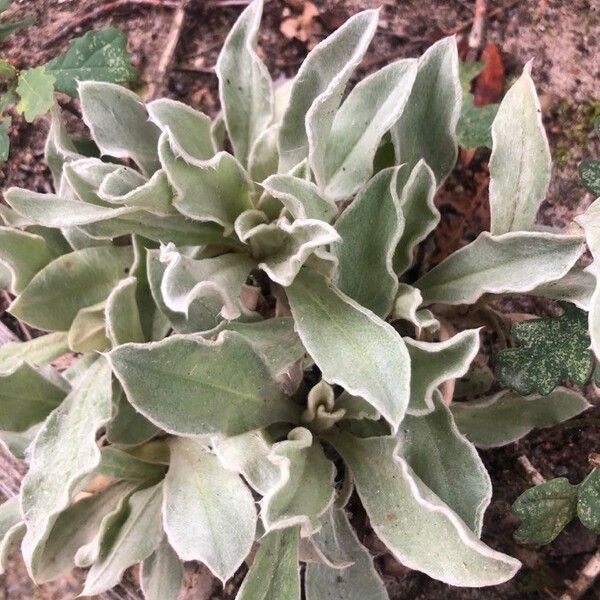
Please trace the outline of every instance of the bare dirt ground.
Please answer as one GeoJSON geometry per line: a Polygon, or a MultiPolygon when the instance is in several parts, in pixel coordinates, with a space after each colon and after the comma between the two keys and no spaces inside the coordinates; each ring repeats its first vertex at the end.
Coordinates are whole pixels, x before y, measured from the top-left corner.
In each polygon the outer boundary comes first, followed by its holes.
{"type": "MultiPolygon", "coordinates": [[[[591,132],[594,117],[600,116],[598,85],[600,78],[600,5],[597,0],[487,0],[486,41],[497,44],[508,83],[519,74],[525,62],[534,58],[534,75],[540,96],[555,163],[550,193],[538,217],[543,224],[565,226],[592,201],[577,178],[577,167],[583,156],[600,156],[600,145],[591,132]]],[[[530,483],[516,459],[525,454],[546,478],[565,476],[578,483],[589,470],[587,454],[600,450],[600,404],[576,424],[535,432],[517,444],[482,454],[493,479],[495,494],[484,526],[484,539],[494,547],[519,557],[525,565],[514,580],[496,588],[477,590],[453,589],[395,563],[370,536],[360,512],[353,517],[366,543],[377,555],[376,563],[385,580],[392,599],[437,600],[558,598],[568,581],[573,579],[598,546],[598,539],[574,523],[550,546],[543,548],[522,548],[511,540],[516,525],[509,506],[530,483]]],[[[462,47],[473,23],[473,0],[314,0],[312,8],[306,0],[267,0],[260,41],[261,52],[274,78],[294,75],[307,51],[359,9],[382,6],[379,32],[361,68],[362,75],[398,57],[417,56],[433,42],[446,35],[457,34],[462,47]]],[[[2,56],[20,68],[38,65],[65,49],[69,38],[91,29],[116,26],[127,34],[139,77],[133,89],[143,94],[153,77],[173,15],[172,1],[16,0],[9,14],[37,13],[37,25],[11,37],[0,50],[2,56]]],[[[213,69],[221,43],[242,7],[234,0],[191,0],[164,92],[214,116],[218,110],[217,83],[213,69]]],[[[487,226],[487,153],[479,150],[475,155],[463,156],[438,198],[446,224],[426,245],[424,260],[430,265],[471,239],[487,226]]],[[[42,162],[43,142],[48,126],[43,118],[30,125],[16,117],[11,134],[11,160],[0,169],[0,189],[13,184],[43,191],[50,191],[48,171],[42,162]]],[[[19,559],[14,557],[8,573],[0,578],[0,600],[63,600],[76,597],[81,574],[36,588],[27,579],[19,559]]],[[[191,573],[187,598],[221,600],[233,598],[244,568],[224,590],[201,568],[191,573]]],[[[0,306],[0,318],[19,335],[18,330],[0,306]]],[[[600,587],[590,590],[584,599],[600,598],[600,587]]],[[[590,402],[597,404],[595,391],[588,389],[590,402]]],[[[535,307],[541,315],[548,309],[540,303],[535,307]]]]}

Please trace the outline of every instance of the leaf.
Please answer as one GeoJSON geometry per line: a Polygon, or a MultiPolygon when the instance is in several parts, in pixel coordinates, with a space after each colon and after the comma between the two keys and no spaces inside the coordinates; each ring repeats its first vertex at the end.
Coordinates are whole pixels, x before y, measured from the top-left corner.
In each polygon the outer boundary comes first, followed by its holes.
{"type": "Polygon", "coordinates": [[[595,277],[589,270],[576,266],[562,278],[548,283],[542,284],[529,292],[529,295],[538,296],[571,303],[585,311],[589,311],[591,307],[591,302],[595,287],[595,277]]]}
{"type": "Polygon", "coordinates": [[[358,303],[384,319],[391,311],[393,300],[398,289],[398,279],[393,269],[393,257],[404,227],[404,219],[396,189],[399,168],[389,168],[379,172],[365,185],[350,205],[336,222],[336,229],[342,240],[333,248],[339,260],[338,288],[358,303]]]}
{"type": "Polygon", "coordinates": [[[148,441],[161,431],[132,407],[127,400],[123,391],[119,388],[116,394],[116,401],[114,404],[113,417],[107,426],[106,431],[107,438],[111,443],[123,446],[136,446],[148,441]]]}
{"type": "Polygon", "coordinates": [[[141,342],[145,341],[141,323],[139,310],[136,298],[137,280],[134,276],[120,280],[108,296],[105,309],[106,325],[106,332],[114,347],[129,342],[141,342]]]}
{"type": "Polygon", "coordinates": [[[562,316],[528,320],[514,325],[511,330],[512,336],[520,347],[501,350],[496,357],[498,379],[506,386],[523,395],[535,392],[544,395],[550,393],[561,381],[568,380],[582,386],[591,376],[594,361],[590,346],[590,340],[587,328],[587,314],[572,305],[563,304],[564,311],[562,316]]]}
{"type": "Polygon", "coordinates": [[[577,515],[584,526],[596,534],[600,532],[600,469],[594,468],[579,486],[578,492],[577,509],[577,515]]]}
{"type": "Polygon", "coordinates": [[[74,352],[79,352],[83,353],[92,352],[103,352],[109,349],[111,345],[106,333],[105,316],[105,301],[100,303],[80,309],[73,321],[69,330],[68,337],[69,348],[74,352]]]}
{"type": "Polygon", "coordinates": [[[402,319],[410,322],[415,326],[418,336],[422,329],[436,331],[440,326],[439,322],[428,309],[419,309],[422,303],[422,296],[419,290],[407,284],[400,282],[398,288],[398,293],[395,299],[391,315],[391,319],[402,319]]]}
{"type": "Polygon", "coordinates": [[[7,37],[14,33],[24,29],[35,23],[36,19],[36,15],[29,15],[22,19],[15,21],[0,23],[0,42],[4,41],[7,37]]]}
{"type": "Polygon", "coordinates": [[[248,156],[255,141],[271,122],[273,117],[273,95],[271,78],[267,69],[256,53],[258,31],[263,10],[263,0],[254,0],[240,15],[231,29],[225,41],[216,65],[216,73],[219,80],[219,92],[224,120],[235,155],[245,167],[248,163],[248,156]]]}
{"type": "Polygon", "coordinates": [[[483,106],[475,106],[473,94],[467,93],[463,95],[463,101],[460,118],[458,123],[456,132],[458,143],[462,148],[471,149],[482,147],[492,148],[492,143],[491,127],[498,111],[499,105],[494,103],[483,106]]]}
{"type": "Polygon", "coordinates": [[[121,247],[108,246],[82,249],[57,258],[35,275],[31,281],[10,307],[11,314],[34,327],[44,330],[67,330],[80,309],[97,303],[105,299],[130,266],[132,258],[131,247],[121,247]]]}
{"type": "Polygon", "coordinates": [[[7,161],[9,156],[10,150],[10,142],[9,131],[12,124],[12,118],[9,116],[0,122],[0,163],[3,163],[7,161]]]}
{"type": "Polygon", "coordinates": [[[590,159],[584,159],[579,166],[579,174],[583,184],[587,189],[591,193],[596,197],[600,196],[600,160],[590,159]]]}
{"type": "Polygon", "coordinates": [[[297,427],[288,434],[287,439],[273,444],[268,459],[279,468],[278,482],[266,493],[261,502],[261,517],[267,532],[276,529],[285,529],[299,524],[302,537],[308,537],[320,528],[319,518],[333,502],[335,493],[333,483],[335,475],[335,466],[325,455],[319,441],[314,439],[310,431],[303,427],[297,427]]]}
{"type": "Polygon", "coordinates": [[[392,327],[330,285],[322,275],[305,270],[299,273],[294,282],[286,291],[298,334],[308,352],[322,372],[323,379],[332,384],[339,384],[352,395],[360,396],[377,409],[396,430],[405,413],[409,397],[410,369],[408,352],[402,339],[392,327]],[[363,359],[369,355],[369,362],[363,359]]]}
{"type": "Polygon", "coordinates": [[[40,66],[35,68],[27,69],[20,72],[16,91],[20,98],[15,110],[23,114],[27,122],[31,123],[39,116],[47,112],[51,108],[54,103],[54,85],[56,80],[54,76],[48,73],[44,67],[40,66]]]}
{"type": "Polygon", "coordinates": [[[573,391],[559,387],[546,396],[533,395],[524,397],[509,391],[503,391],[491,397],[472,402],[460,402],[451,404],[451,410],[459,430],[479,448],[489,448],[502,446],[513,442],[528,434],[532,429],[550,427],[576,416],[587,409],[589,405],[583,396],[573,391]]]}
{"type": "Polygon", "coordinates": [[[111,369],[101,356],[92,363],[81,380],[64,401],[48,418],[40,430],[34,442],[29,470],[22,482],[21,491],[21,507],[28,528],[22,546],[23,556],[29,572],[33,574],[50,531],[58,516],[69,504],[71,495],[86,475],[92,472],[100,462],[100,452],[96,444],[96,431],[110,419],[112,409],[111,402],[111,369]]]}
{"type": "Polygon", "coordinates": [[[479,349],[479,329],[465,330],[442,342],[426,342],[404,337],[410,357],[411,373],[411,389],[408,413],[414,415],[425,415],[434,409],[433,395],[437,387],[445,381],[463,376],[468,370],[479,349]]]}
{"type": "Polygon", "coordinates": [[[81,596],[89,596],[99,594],[113,587],[120,582],[124,572],[128,567],[145,559],[152,554],[160,542],[163,534],[160,514],[163,492],[162,483],[136,492],[128,499],[127,510],[118,513],[111,518],[111,523],[101,541],[99,556],[89,570],[81,596]]]}
{"type": "Polygon", "coordinates": [[[492,485],[488,473],[475,448],[459,431],[454,421],[452,414],[442,401],[439,392],[433,402],[434,411],[425,416],[407,416],[401,425],[400,452],[417,477],[462,519],[467,526],[479,537],[482,529],[484,513],[491,500],[492,494],[492,485]]]}
{"type": "Polygon", "coordinates": [[[582,252],[581,238],[577,236],[538,232],[512,232],[496,236],[483,231],[475,241],[455,252],[419,279],[415,284],[422,292],[424,303],[463,304],[473,304],[484,294],[522,293],[531,291],[541,284],[560,279],[570,271],[582,252]]]}
{"type": "Polygon", "coordinates": [[[22,460],[26,458],[27,451],[34,439],[40,429],[41,423],[36,425],[24,432],[14,432],[0,431],[0,446],[10,453],[14,457],[22,460]]]}
{"type": "Polygon", "coordinates": [[[297,409],[292,401],[285,398],[271,378],[267,367],[249,343],[238,333],[223,331],[214,342],[182,336],[174,336],[153,344],[125,344],[115,349],[108,355],[116,376],[120,381],[130,403],[147,418],[167,432],[190,436],[211,433],[238,434],[265,426],[278,421],[296,421],[297,409]],[[231,365],[236,365],[236,375],[232,380],[231,365]]]}
{"type": "Polygon", "coordinates": [[[257,138],[250,151],[248,158],[248,172],[252,180],[256,182],[261,182],[277,172],[279,160],[278,140],[279,134],[279,125],[272,125],[263,131],[257,138]]]}
{"type": "Polygon", "coordinates": [[[131,57],[127,50],[127,38],[120,30],[111,27],[106,29],[90,31],[81,37],[70,40],[68,49],[65,53],[54,58],[45,65],[47,71],[53,74],[56,79],[55,89],[71,96],[76,97],[78,93],[78,81],[85,80],[101,81],[117,83],[132,81],[136,76],[136,72],[131,63],[131,57]]]}
{"type": "Polygon", "coordinates": [[[143,482],[160,480],[167,470],[164,466],[143,460],[115,447],[108,446],[101,449],[102,454],[100,463],[95,472],[115,480],[126,480],[143,482]]]}
{"type": "Polygon", "coordinates": [[[327,196],[335,200],[342,200],[354,194],[369,178],[373,172],[373,161],[381,138],[391,128],[401,115],[408,100],[417,72],[417,61],[413,59],[405,59],[390,64],[362,80],[351,91],[336,114],[326,144],[324,177],[321,181],[319,177],[320,170],[315,172],[317,182],[327,196]]]}
{"type": "Polygon", "coordinates": [[[165,493],[163,509],[164,528],[170,544],[183,561],[196,560],[204,563],[223,583],[233,575],[249,552],[255,537],[257,517],[252,495],[239,476],[226,470],[215,456],[206,450],[196,441],[174,437],[170,442],[171,462],[165,481],[165,493]]]}
{"type": "Polygon", "coordinates": [[[294,81],[289,100],[281,125],[279,139],[280,158],[278,171],[285,174],[309,156],[309,144],[311,148],[311,167],[321,173],[324,169],[323,157],[328,136],[345,87],[352,73],[363,57],[377,27],[378,11],[368,10],[353,16],[336,31],[312,50],[302,64],[294,81]]]}
{"type": "Polygon", "coordinates": [[[262,538],[260,546],[249,570],[236,596],[236,600],[300,600],[301,596],[300,583],[300,573],[298,561],[299,530],[296,526],[288,529],[272,531],[262,538]]]}
{"type": "Polygon", "coordinates": [[[346,433],[328,433],[327,438],[341,455],[350,470],[358,493],[375,533],[388,548],[395,558],[408,568],[418,570],[447,584],[468,587],[480,587],[488,585],[497,585],[510,579],[520,567],[519,561],[491,549],[478,539],[467,527],[460,518],[418,479],[404,459],[396,454],[397,440],[392,437],[376,437],[361,439],[346,433]]]}
{"type": "Polygon", "coordinates": [[[577,486],[572,486],[566,478],[557,478],[536,486],[527,490],[517,498],[513,505],[513,511],[521,521],[521,526],[514,532],[514,537],[517,542],[523,544],[547,544],[553,541],[567,524],[573,519],[576,513],[577,499],[577,486]]]}
{"type": "Polygon", "coordinates": [[[461,101],[461,88],[459,78],[459,67],[458,54],[455,37],[447,37],[434,44],[421,57],[418,62],[418,72],[409,99],[401,116],[391,130],[396,156],[397,164],[406,163],[407,169],[411,170],[422,158],[432,170],[439,185],[452,169],[456,161],[457,153],[457,144],[455,132],[460,113],[461,101]]]}
{"type": "Polygon", "coordinates": [[[0,348],[0,375],[13,370],[25,361],[32,365],[43,365],[68,352],[68,346],[66,340],[66,333],[61,332],[46,334],[25,342],[14,342],[2,345],[0,348]]]}
{"type": "Polygon", "coordinates": [[[507,92],[501,103],[492,126],[492,151],[490,159],[490,187],[489,192],[491,224],[491,234],[498,235],[513,231],[528,230],[532,228],[540,205],[547,193],[550,179],[551,161],[549,146],[542,122],[540,105],[531,76],[531,60],[525,67],[522,75],[507,92]]]}
{"type": "Polygon", "coordinates": [[[65,126],[61,116],[61,111],[57,103],[50,109],[50,127],[46,142],[44,155],[45,161],[51,171],[55,189],[59,190],[62,178],[62,168],[65,163],[74,160],[83,158],[78,152],[72,139],[65,126]]]}
{"type": "Polygon", "coordinates": [[[62,402],[70,388],[69,384],[51,368],[34,368],[26,363],[22,362],[11,371],[5,372],[0,376],[0,429],[15,432],[22,432],[41,422],[62,402]]]}
{"type": "Polygon", "coordinates": [[[330,548],[334,549],[335,555],[343,557],[351,564],[342,569],[335,569],[325,564],[307,564],[305,575],[305,591],[307,600],[320,600],[326,598],[330,600],[388,600],[389,596],[384,585],[373,564],[373,560],[367,549],[362,546],[351,526],[347,515],[343,508],[332,508],[323,517],[323,527],[317,535],[318,543],[331,552],[330,548]]]}
{"type": "Polygon", "coordinates": [[[0,575],[3,575],[8,565],[8,554],[13,546],[24,533],[25,526],[22,520],[19,505],[19,496],[14,496],[4,501],[0,506],[0,575]]]}
{"type": "Polygon", "coordinates": [[[141,586],[145,600],[176,600],[178,597],[183,584],[183,565],[165,538],[163,539],[152,555],[145,559],[142,564],[141,575],[141,586]]]}
{"type": "Polygon", "coordinates": [[[150,175],[160,168],[157,151],[160,130],[148,120],[148,114],[139,97],[132,92],[120,86],[110,83],[81,81],[78,86],[83,120],[90,130],[92,136],[102,153],[118,158],[132,158],[146,175],[150,175]],[[116,105],[119,110],[113,110],[116,105]]]}

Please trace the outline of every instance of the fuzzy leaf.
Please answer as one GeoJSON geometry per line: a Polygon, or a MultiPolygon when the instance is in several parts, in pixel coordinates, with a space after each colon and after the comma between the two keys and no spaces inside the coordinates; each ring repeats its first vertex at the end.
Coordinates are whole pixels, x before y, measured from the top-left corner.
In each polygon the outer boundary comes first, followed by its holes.
{"type": "Polygon", "coordinates": [[[353,395],[360,396],[377,409],[396,430],[408,406],[410,377],[409,354],[402,339],[392,327],[330,285],[322,275],[305,270],[299,273],[292,286],[287,289],[287,293],[298,334],[307,350],[321,370],[323,377],[327,382],[340,385],[353,395]],[[369,362],[363,359],[369,355],[369,362]]]}
{"type": "Polygon", "coordinates": [[[529,295],[538,296],[560,301],[569,302],[581,309],[585,311],[590,311],[596,280],[593,274],[587,269],[576,266],[562,278],[548,283],[542,284],[529,292],[529,295]]]}
{"type": "Polygon", "coordinates": [[[160,430],[132,407],[120,387],[117,392],[113,417],[107,426],[106,433],[107,438],[111,443],[123,446],[136,446],[148,441],[156,435],[160,430]]]}
{"type": "Polygon", "coordinates": [[[579,486],[577,505],[577,515],[584,526],[596,534],[600,533],[600,469],[594,468],[591,472],[583,481],[579,486]]]}
{"type": "Polygon", "coordinates": [[[127,50],[127,38],[120,30],[111,27],[103,30],[90,31],[81,37],[70,40],[68,50],[63,54],[49,61],[45,66],[47,71],[56,77],[55,87],[59,91],[74,97],[78,94],[78,81],[83,80],[103,81],[117,83],[127,82],[136,78],[136,72],[131,63],[131,58],[127,50]]]}
{"type": "Polygon", "coordinates": [[[324,180],[320,181],[316,170],[317,182],[324,189],[327,196],[335,200],[341,200],[354,194],[369,178],[373,171],[373,160],[380,141],[383,136],[398,119],[404,110],[417,74],[417,61],[413,59],[405,59],[393,63],[368,76],[354,87],[336,114],[326,143],[324,180]]]}
{"type": "Polygon", "coordinates": [[[177,555],[169,544],[165,537],[152,554],[142,562],[141,576],[141,586],[145,600],[177,600],[181,589],[183,585],[183,566],[177,555]]]}
{"type": "Polygon", "coordinates": [[[579,174],[583,184],[593,196],[600,197],[600,160],[590,159],[585,159],[580,163],[579,170],[579,174]]]}
{"type": "Polygon", "coordinates": [[[183,435],[198,435],[206,433],[220,433],[234,435],[265,426],[278,421],[294,421],[297,417],[297,409],[291,401],[285,398],[271,378],[267,366],[246,340],[237,333],[224,331],[214,342],[182,336],[174,336],[153,344],[126,344],[113,350],[109,356],[114,371],[133,406],[151,421],[166,431],[183,435]],[[232,381],[231,365],[236,365],[236,375],[232,381]]]}
{"type": "Polygon", "coordinates": [[[391,315],[392,319],[402,319],[411,322],[415,327],[418,333],[423,329],[436,331],[440,326],[439,322],[428,309],[419,309],[423,300],[420,290],[410,285],[400,282],[398,288],[398,293],[395,299],[391,315]]]}
{"type": "Polygon", "coordinates": [[[270,489],[261,502],[261,517],[267,532],[276,529],[285,529],[300,524],[302,537],[307,537],[320,528],[319,518],[333,502],[335,491],[333,485],[335,466],[325,455],[319,441],[314,439],[310,431],[300,426],[291,431],[286,440],[273,444],[268,459],[279,468],[279,476],[276,485],[270,489]]]}
{"type": "Polygon", "coordinates": [[[68,352],[68,346],[66,340],[66,334],[63,332],[57,332],[46,335],[40,336],[26,342],[14,342],[2,345],[0,348],[0,375],[13,370],[26,360],[30,365],[43,365],[68,352]]]}
{"type": "Polygon", "coordinates": [[[68,333],[68,341],[70,350],[74,352],[88,353],[89,352],[103,352],[109,349],[111,344],[106,332],[105,313],[105,301],[100,303],[80,309],[74,319],[68,333]]]}
{"type": "Polygon", "coordinates": [[[404,337],[410,357],[411,373],[411,391],[408,412],[413,415],[421,415],[429,413],[434,409],[433,400],[433,395],[438,386],[449,379],[458,378],[465,374],[479,349],[479,330],[473,329],[463,331],[449,339],[439,343],[419,341],[404,337]]]}
{"type": "Polygon", "coordinates": [[[281,126],[279,140],[280,155],[279,172],[287,173],[309,155],[309,144],[311,149],[311,167],[320,173],[324,172],[324,156],[326,144],[335,114],[350,76],[363,57],[377,27],[378,11],[368,10],[353,16],[341,27],[311,51],[300,68],[294,81],[289,100],[281,126]]]}
{"type": "Polygon", "coordinates": [[[124,451],[111,446],[107,446],[101,449],[101,461],[97,468],[96,472],[116,480],[140,481],[157,480],[162,478],[166,471],[164,466],[143,460],[132,455],[124,451]]]}
{"type": "Polygon", "coordinates": [[[398,279],[393,269],[393,256],[404,227],[404,219],[396,189],[399,168],[390,168],[379,172],[365,185],[355,199],[336,222],[336,229],[342,239],[334,248],[339,261],[338,288],[357,302],[384,319],[389,313],[398,288],[398,279]]]}
{"type": "Polygon", "coordinates": [[[219,81],[219,92],[224,119],[232,146],[239,161],[246,166],[251,148],[262,131],[270,124],[273,117],[273,94],[271,78],[267,69],[256,53],[257,35],[263,10],[263,0],[254,0],[239,16],[228,35],[217,62],[216,71],[219,81]]]}
{"type": "Polygon", "coordinates": [[[8,160],[10,151],[10,142],[9,131],[12,124],[12,118],[9,116],[4,118],[0,123],[0,163],[4,163],[8,160]]]}
{"type": "Polygon", "coordinates": [[[45,67],[42,66],[22,71],[19,76],[16,91],[20,99],[15,109],[23,114],[27,122],[31,123],[39,116],[50,110],[54,103],[54,86],[56,79],[52,74],[47,73],[45,67]]]}
{"type": "Polygon", "coordinates": [[[297,526],[288,529],[272,531],[262,538],[261,543],[249,571],[236,596],[236,600],[300,600],[301,596],[298,557],[299,534],[297,526]]]}
{"type": "Polygon", "coordinates": [[[507,390],[487,398],[473,402],[452,403],[451,410],[459,430],[478,447],[483,448],[499,447],[513,442],[528,434],[534,428],[550,427],[578,415],[590,406],[584,397],[576,392],[560,387],[545,396],[533,395],[526,398],[507,390]]]}
{"type": "Polygon", "coordinates": [[[160,168],[157,152],[157,147],[160,130],[149,121],[147,112],[138,95],[120,86],[103,82],[89,82],[83,81],[78,85],[83,120],[91,131],[92,136],[102,153],[118,158],[132,158],[146,174],[150,175],[160,168]],[[116,105],[119,109],[115,110],[116,105]]]}
{"type": "Polygon", "coordinates": [[[501,584],[511,578],[520,566],[519,561],[491,549],[478,539],[467,527],[462,520],[419,480],[403,458],[396,455],[397,440],[392,437],[376,437],[361,439],[345,433],[328,434],[327,438],[341,455],[351,472],[356,488],[374,531],[395,557],[406,567],[420,571],[447,584],[468,587],[478,587],[501,584]]]}
{"type": "Polygon", "coordinates": [[[591,376],[593,365],[593,353],[589,350],[590,339],[587,329],[587,314],[575,307],[565,304],[563,314],[558,317],[543,318],[524,321],[513,326],[511,334],[520,347],[501,350],[496,357],[498,379],[507,387],[523,395],[535,392],[544,395],[550,393],[561,381],[568,380],[582,386],[591,376]]]}
{"type": "Polygon", "coordinates": [[[163,510],[164,527],[170,544],[183,561],[197,560],[202,562],[223,582],[231,577],[246,557],[254,540],[257,518],[252,495],[239,476],[226,470],[215,456],[207,451],[197,441],[175,438],[170,441],[171,455],[170,467],[165,480],[165,494],[163,510]]]}
{"type": "Polygon", "coordinates": [[[401,440],[400,453],[412,469],[417,477],[461,518],[471,531],[480,536],[483,523],[483,517],[492,495],[492,486],[488,473],[475,448],[459,431],[449,409],[442,403],[439,393],[433,403],[434,411],[425,416],[407,416],[401,425],[401,440]]]}
{"type": "Polygon", "coordinates": [[[25,528],[20,511],[18,496],[14,496],[0,504],[0,576],[4,574],[8,564],[8,555],[13,545],[23,536],[25,528]]]}
{"type": "Polygon", "coordinates": [[[513,231],[530,230],[534,224],[538,209],[547,194],[550,179],[551,163],[550,150],[542,122],[540,105],[531,76],[531,61],[525,67],[522,75],[507,92],[501,103],[492,126],[492,153],[490,159],[490,187],[489,191],[491,222],[491,234],[498,235],[513,231]]]}
{"type": "Polygon", "coordinates": [[[136,299],[137,281],[136,277],[128,277],[118,282],[107,298],[105,310],[106,324],[106,333],[114,346],[130,342],[143,342],[144,338],[139,311],[136,299]]]}
{"type": "Polygon", "coordinates": [[[49,416],[35,439],[29,471],[23,480],[21,490],[21,507],[28,528],[22,546],[23,556],[29,572],[33,574],[50,531],[58,516],[69,504],[71,495],[80,483],[100,462],[100,452],[96,444],[96,431],[110,419],[112,410],[111,399],[111,375],[109,366],[101,356],[85,371],[85,375],[60,406],[49,416]]]}
{"type": "Polygon", "coordinates": [[[35,275],[23,292],[13,303],[10,308],[11,313],[16,317],[39,329],[64,331],[70,328],[71,323],[81,308],[95,304],[105,299],[130,266],[132,258],[131,247],[122,247],[107,246],[88,248],[64,255],[53,261],[35,275]]]}
{"type": "Polygon", "coordinates": [[[279,158],[278,142],[279,132],[279,125],[272,125],[260,134],[251,149],[248,159],[248,172],[252,180],[256,182],[261,182],[273,174],[277,173],[279,158]]]}
{"type": "Polygon", "coordinates": [[[519,496],[513,505],[513,510],[521,521],[521,525],[514,533],[515,540],[522,544],[547,544],[553,541],[567,524],[573,519],[576,513],[577,499],[577,486],[572,486],[566,478],[557,478],[536,486],[527,490],[519,496]]]}
{"type": "Polygon", "coordinates": [[[456,126],[460,115],[462,93],[459,78],[459,67],[458,54],[455,37],[449,37],[441,40],[429,48],[418,61],[418,72],[409,99],[401,116],[391,130],[396,156],[397,163],[406,163],[409,171],[423,158],[434,173],[438,186],[455,165],[457,154],[456,126]]]}
{"type": "Polygon", "coordinates": [[[512,232],[496,236],[483,232],[470,244],[452,254],[414,283],[422,291],[424,303],[473,304],[484,294],[522,293],[534,290],[538,285],[559,279],[568,273],[582,253],[581,237],[542,232],[512,232]]]}

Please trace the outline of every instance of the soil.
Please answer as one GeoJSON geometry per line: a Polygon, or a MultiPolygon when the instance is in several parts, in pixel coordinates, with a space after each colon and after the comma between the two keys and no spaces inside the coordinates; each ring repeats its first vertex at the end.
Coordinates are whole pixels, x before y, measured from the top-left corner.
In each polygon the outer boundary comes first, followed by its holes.
{"type": "MultiPolygon", "coordinates": [[[[539,214],[539,223],[564,227],[593,200],[578,181],[577,166],[584,156],[600,156],[600,145],[592,132],[593,118],[600,115],[597,83],[600,79],[600,6],[593,0],[487,0],[486,41],[495,43],[500,51],[508,83],[519,74],[525,62],[534,58],[534,72],[555,163],[550,193],[539,214]]],[[[592,385],[585,390],[594,407],[574,423],[532,433],[517,444],[481,453],[494,483],[494,498],[487,514],[483,537],[491,546],[520,558],[525,566],[513,580],[496,588],[471,590],[452,588],[395,563],[364,529],[363,541],[380,556],[375,560],[393,599],[537,599],[558,597],[568,581],[574,579],[598,546],[598,539],[573,522],[553,544],[542,548],[523,548],[511,540],[516,523],[509,506],[531,484],[516,459],[525,454],[546,478],[564,476],[577,483],[589,472],[588,454],[599,450],[600,399],[592,385]]],[[[275,79],[292,76],[309,50],[356,11],[382,6],[379,32],[360,69],[360,76],[394,59],[418,55],[439,38],[456,32],[462,49],[473,22],[473,0],[314,0],[316,18],[298,19],[306,8],[306,0],[267,0],[259,42],[262,55],[275,79]],[[298,38],[289,39],[295,27],[298,38]]],[[[90,0],[15,0],[7,16],[36,13],[38,18],[34,26],[7,39],[0,52],[18,68],[40,65],[66,48],[69,38],[91,29],[115,26],[126,33],[139,76],[132,88],[143,94],[154,74],[172,18],[171,1],[117,2],[90,0]],[[63,30],[104,5],[117,7],[63,35],[63,30]]],[[[218,110],[217,82],[213,69],[221,44],[242,6],[230,0],[191,0],[182,34],[164,92],[213,116],[218,110]]],[[[475,237],[489,222],[487,203],[487,152],[461,153],[459,164],[437,197],[445,225],[424,246],[420,269],[426,268],[475,237]]],[[[29,125],[15,114],[10,161],[0,169],[0,188],[17,185],[40,191],[51,191],[49,172],[42,161],[44,139],[49,125],[44,117],[29,125]]],[[[61,600],[75,597],[81,578],[81,572],[39,588],[29,582],[19,557],[12,557],[8,573],[0,578],[0,600],[61,600]]],[[[190,571],[187,598],[222,600],[234,597],[245,568],[223,590],[201,566],[190,571]]],[[[5,314],[0,303],[0,319],[19,336],[23,336],[16,323],[5,314]]],[[[549,309],[547,305],[531,302],[527,309],[544,315],[549,309]]],[[[585,595],[585,599],[600,598],[600,585],[585,595]]],[[[61,97],[60,101],[76,111],[76,102],[61,97]]]]}

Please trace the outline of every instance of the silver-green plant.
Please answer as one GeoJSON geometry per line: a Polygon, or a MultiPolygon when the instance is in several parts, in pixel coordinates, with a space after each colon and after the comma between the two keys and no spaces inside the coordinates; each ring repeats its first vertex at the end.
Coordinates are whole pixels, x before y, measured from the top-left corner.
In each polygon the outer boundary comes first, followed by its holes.
{"type": "Polygon", "coordinates": [[[89,567],[83,595],[95,595],[116,585],[128,567],[141,562],[141,585],[147,599],[176,599],[182,580],[182,561],[201,561],[223,582],[235,574],[256,543],[259,547],[237,596],[240,600],[301,598],[345,600],[388,597],[370,556],[352,529],[345,506],[355,492],[377,536],[401,563],[454,586],[490,586],[512,578],[520,562],[487,546],[480,538],[483,516],[491,498],[491,482],[475,448],[508,444],[537,426],[546,427],[580,413],[588,406],[581,394],[559,387],[546,396],[522,397],[508,390],[475,402],[453,402],[450,381],[465,375],[480,346],[478,328],[453,334],[445,324],[449,313],[511,293],[526,293],[586,304],[588,276],[574,267],[584,248],[581,234],[540,230],[533,222],[550,180],[550,156],[529,67],[507,93],[492,127],[491,229],[412,283],[408,276],[417,248],[441,220],[432,197],[457,160],[456,127],[461,105],[456,42],[450,37],[435,44],[419,60],[398,60],[345,91],[376,30],[379,12],[371,10],[356,15],[310,53],[295,79],[276,89],[255,50],[263,2],[256,0],[243,12],[227,39],[217,65],[223,115],[214,120],[179,102],[162,98],[145,105],[134,93],[109,83],[81,82],[79,89],[83,118],[104,160],[80,155],[55,110],[45,152],[57,193],[8,189],[0,234],[0,281],[15,297],[9,312],[47,335],[0,349],[0,427],[5,445],[30,463],[19,494],[0,508],[0,560],[19,539],[29,573],[36,582],[48,581],[75,567],[89,567]],[[82,355],[61,375],[48,364],[68,350],[82,355]],[[394,161],[374,170],[392,146],[394,161]]]}

